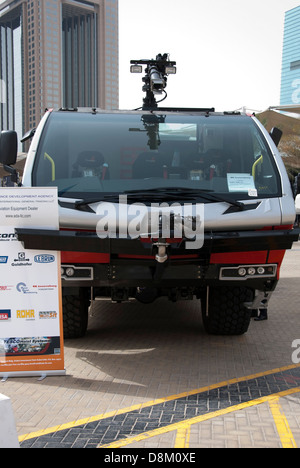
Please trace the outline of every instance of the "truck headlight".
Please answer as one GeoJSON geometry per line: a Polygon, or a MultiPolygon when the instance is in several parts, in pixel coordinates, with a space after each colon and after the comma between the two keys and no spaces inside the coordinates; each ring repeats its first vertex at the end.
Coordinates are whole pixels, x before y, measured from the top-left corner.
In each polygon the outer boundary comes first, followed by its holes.
{"type": "Polygon", "coordinates": [[[263,277],[270,278],[275,277],[277,272],[277,264],[266,264],[264,265],[244,265],[221,267],[219,276],[220,280],[243,280],[257,278],[265,278],[263,277]]]}

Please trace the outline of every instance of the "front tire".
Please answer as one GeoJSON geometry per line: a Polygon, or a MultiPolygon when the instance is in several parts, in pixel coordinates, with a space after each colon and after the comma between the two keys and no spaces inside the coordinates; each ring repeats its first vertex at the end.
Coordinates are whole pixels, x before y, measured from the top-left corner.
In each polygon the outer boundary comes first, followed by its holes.
{"type": "Polygon", "coordinates": [[[203,323],[206,331],[210,334],[221,335],[240,335],[247,332],[250,322],[252,310],[245,307],[244,303],[252,301],[253,293],[250,289],[243,287],[233,287],[224,286],[217,288],[209,288],[208,292],[208,296],[204,297],[201,302],[202,314],[203,323]]]}
{"type": "Polygon", "coordinates": [[[88,323],[88,319],[89,299],[87,290],[81,288],[78,295],[73,295],[75,294],[69,295],[67,294],[62,296],[63,314],[63,322],[64,338],[70,339],[75,338],[79,338],[84,336],[86,332],[88,323]]]}

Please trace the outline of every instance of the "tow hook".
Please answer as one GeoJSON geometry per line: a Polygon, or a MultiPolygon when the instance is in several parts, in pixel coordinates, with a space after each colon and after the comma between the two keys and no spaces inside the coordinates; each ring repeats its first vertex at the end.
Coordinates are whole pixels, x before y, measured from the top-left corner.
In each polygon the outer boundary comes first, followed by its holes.
{"type": "Polygon", "coordinates": [[[158,242],[153,243],[153,246],[157,247],[157,253],[155,256],[156,261],[159,263],[164,263],[168,259],[167,248],[170,245],[164,240],[166,239],[159,239],[158,242]]]}

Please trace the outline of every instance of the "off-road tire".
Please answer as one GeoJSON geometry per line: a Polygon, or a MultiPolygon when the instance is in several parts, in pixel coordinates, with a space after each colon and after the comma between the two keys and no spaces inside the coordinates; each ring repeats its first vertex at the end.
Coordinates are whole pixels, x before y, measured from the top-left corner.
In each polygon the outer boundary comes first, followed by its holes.
{"type": "Polygon", "coordinates": [[[64,338],[70,339],[75,338],[79,338],[84,336],[86,332],[88,323],[88,311],[89,305],[88,294],[83,288],[78,295],[63,295],[62,301],[63,307],[63,322],[64,338]]]}
{"type": "Polygon", "coordinates": [[[210,334],[221,335],[240,335],[247,332],[250,322],[252,310],[245,307],[244,303],[252,301],[253,293],[250,289],[243,287],[232,287],[225,286],[218,288],[209,288],[208,315],[206,309],[206,297],[202,299],[201,303],[203,323],[206,331],[210,334]]]}

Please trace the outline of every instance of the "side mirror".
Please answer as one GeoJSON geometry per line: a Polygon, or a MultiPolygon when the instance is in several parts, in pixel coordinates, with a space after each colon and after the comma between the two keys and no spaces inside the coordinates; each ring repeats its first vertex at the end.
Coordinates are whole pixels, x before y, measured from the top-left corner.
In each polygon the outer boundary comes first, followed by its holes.
{"type": "Polygon", "coordinates": [[[2,131],[0,137],[0,162],[4,165],[10,166],[15,164],[17,160],[17,149],[18,145],[17,140],[17,133],[14,131],[2,131]]]}
{"type": "Polygon", "coordinates": [[[300,194],[296,196],[295,202],[296,214],[299,215],[300,215],[300,194]]]}
{"type": "Polygon", "coordinates": [[[270,133],[270,135],[276,146],[277,148],[278,146],[280,141],[283,133],[279,128],[275,127],[273,127],[270,133]]]}

